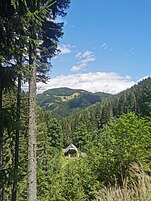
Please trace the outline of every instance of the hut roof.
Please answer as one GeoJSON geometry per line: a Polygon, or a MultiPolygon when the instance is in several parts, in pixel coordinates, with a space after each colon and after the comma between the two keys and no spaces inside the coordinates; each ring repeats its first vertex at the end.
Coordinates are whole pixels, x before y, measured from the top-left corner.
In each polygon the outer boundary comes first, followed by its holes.
{"type": "Polygon", "coordinates": [[[69,151],[70,150],[75,150],[77,153],[78,150],[76,146],[72,144],[71,144],[66,148],[65,153],[69,151]]]}

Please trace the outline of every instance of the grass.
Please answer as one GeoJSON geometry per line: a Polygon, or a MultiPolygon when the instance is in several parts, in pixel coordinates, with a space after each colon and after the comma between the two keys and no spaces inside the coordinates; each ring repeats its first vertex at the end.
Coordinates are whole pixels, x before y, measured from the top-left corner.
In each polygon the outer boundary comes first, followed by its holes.
{"type": "Polygon", "coordinates": [[[61,158],[62,168],[64,168],[64,166],[77,160],[78,159],[80,158],[76,157],[66,157],[64,156],[65,150],[66,149],[62,149],[61,157],[60,160],[61,158]]]}
{"type": "Polygon", "coordinates": [[[109,187],[105,187],[98,193],[93,201],[151,201],[151,181],[150,183],[151,178],[147,175],[145,173],[143,170],[142,166],[138,164],[134,164],[131,166],[130,173],[130,177],[125,179],[123,182],[123,185],[119,187],[120,186],[109,187]]]}
{"type": "Polygon", "coordinates": [[[79,96],[81,94],[76,92],[71,95],[69,96],[58,96],[56,97],[60,97],[63,102],[65,102],[73,99],[79,96]]]}

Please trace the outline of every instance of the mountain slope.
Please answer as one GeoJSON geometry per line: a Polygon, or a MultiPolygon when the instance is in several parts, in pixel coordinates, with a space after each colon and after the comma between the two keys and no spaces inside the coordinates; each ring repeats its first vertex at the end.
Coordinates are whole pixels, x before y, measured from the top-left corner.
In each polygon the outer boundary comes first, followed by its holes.
{"type": "Polygon", "coordinates": [[[92,106],[85,109],[84,110],[74,114],[61,120],[61,123],[63,130],[64,133],[73,133],[77,128],[80,123],[83,123],[89,131],[93,131],[103,127],[103,125],[108,123],[112,118],[117,117],[118,117],[124,113],[134,112],[140,116],[145,117],[151,117],[151,79],[150,77],[140,82],[129,89],[128,89],[110,97],[108,99],[104,99],[101,103],[93,105],[92,106]]]}
{"type": "Polygon", "coordinates": [[[105,99],[111,96],[110,94],[104,93],[98,92],[100,93],[93,93],[83,90],[78,90],[67,88],[56,88],[54,89],[50,89],[42,93],[37,95],[37,101],[40,106],[46,110],[48,110],[52,111],[52,112],[55,117],[59,117],[68,115],[76,111],[78,111],[96,103],[100,102],[105,99]]]}

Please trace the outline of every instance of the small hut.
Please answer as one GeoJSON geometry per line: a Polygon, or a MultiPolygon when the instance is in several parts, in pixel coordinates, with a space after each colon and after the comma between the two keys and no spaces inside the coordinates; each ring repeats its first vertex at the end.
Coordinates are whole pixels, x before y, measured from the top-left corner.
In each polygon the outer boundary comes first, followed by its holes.
{"type": "Polygon", "coordinates": [[[72,144],[70,144],[66,149],[64,155],[68,157],[74,157],[78,156],[78,150],[76,146],[72,144]]]}

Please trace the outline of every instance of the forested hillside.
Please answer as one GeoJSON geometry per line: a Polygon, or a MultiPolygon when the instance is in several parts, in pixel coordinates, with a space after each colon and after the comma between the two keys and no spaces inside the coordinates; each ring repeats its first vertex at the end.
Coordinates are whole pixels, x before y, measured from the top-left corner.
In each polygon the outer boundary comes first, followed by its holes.
{"type": "Polygon", "coordinates": [[[50,89],[42,93],[37,95],[37,101],[38,103],[43,109],[51,111],[54,117],[58,117],[58,118],[66,116],[71,114],[77,111],[79,111],[103,100],[111,96],[111,94],[104,93],[102,92],[97,93],[93,93],[83,90],[78,90],[67,88],[57,88],[55,89],[50,89]]]}
{"type": "Polygon", "coordinates": [[[74,114],[61,120],[62,129],[66,136],[71,135],[77,128],[80,123],[84,124],[89,131],[92,131],[97,130],[103,127],[103,125],[107,124],[109,122],[114,118],[126,113],[133,112],[140,116],[144,117],[146,116],[150,117],[151,115],[151,79],[150,77],[146,79],[145,79],[129,89],[122,92],[107,99],[100,103],[90,107],[80,112],[74,114]]]}
{"type": "MultiPolygon", "coordinates": [[[[45,111],[39,107],[37,109],[37,176],[38,201],[43,201],[60,201],[65,200],[80,201],[93,200],[101,199],[105,199],[108,184],[115,191],[120,191],[123,187],[130,195],[132,199],[135,196],[145,196],[143,189],[148,193],[150,184],[147,179],[150,168],[151,151],[150,147],[151,139],[150,100],[151,78],[142,81],[137,85],[127,90],[83,111],[75,114],[70,118],[63,119],[61,123],[51,115],[50,111],[45,111]],[[65,158],[64,154],[64,150],[71,142],[78,147],[79,158],[65,158]],[[138,185],[137,180],[138,175],[142,179],[142,173],[145,180],[144,187],[139,189],[139,195],[137,189],[133,189],[133,184],[138,185]],[[117,100],[122,100],[123,95],[126,101],[119,101],[116,107],[112,107],[117,100]],[[105,107],[110,104],[110,111],[105,107]],[[85,152],[85,158],[80,154],[85,152]],[[118,186],[119,189],[114,189],[115,185],[118,186]],[[128,179],[129,181],[125,187],[125,183],[128,179]],[[106,111],[104,117],[102,111],[106,111]],[[122,114],[124,112],[127,114],[122,114]]],[[[14,165],[15,143],[14,139],[16,134],[17,125],[16,124],[16,90],[4,94],[3,103],[3,110],[5,117],[4,125],[3,164],[5,175],[5,179],[3,180],[5,199],[9,201],[11,197],[12,184],[14,180],[14,165]]],[[[18,179],[18,200],[27,200],[27,181],[27,142],[28,128],[27,124],[28,110],[21,108],[20,129],[20,154],[18,179]]],[[[21,105],[27,108],[28,100],[27,94],[21,94],[21,105]]]]}

